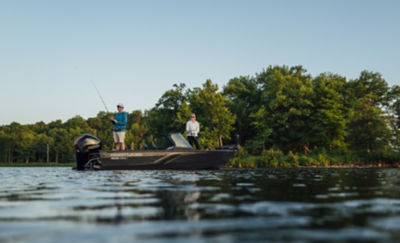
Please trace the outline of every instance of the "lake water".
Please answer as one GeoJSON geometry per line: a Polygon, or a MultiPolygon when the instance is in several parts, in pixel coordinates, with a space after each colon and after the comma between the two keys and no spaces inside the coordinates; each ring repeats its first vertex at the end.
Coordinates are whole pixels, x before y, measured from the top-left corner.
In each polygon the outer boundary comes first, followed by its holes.
{"type": "Polygon", "coordinates": [[[214,242],[301,241],[394,241],[400,238],[400,169],[292,169],[189,171],[114,171],[80,172],[74,171],[69,168],[0,168],[0,242],[185,242],[214,242]]]}

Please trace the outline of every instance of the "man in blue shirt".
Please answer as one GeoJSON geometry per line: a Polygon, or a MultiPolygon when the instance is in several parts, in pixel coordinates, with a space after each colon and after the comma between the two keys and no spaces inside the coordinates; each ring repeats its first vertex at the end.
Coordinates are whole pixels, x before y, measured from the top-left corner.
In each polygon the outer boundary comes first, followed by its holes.
{"type": "Polygon", "coordinates": [[[118,113],[110,120],[112,121],[114,125],[113,132],[113,136],[115,144],[115,149],[118,150],[125,150],[125,142],[124,144],[127,120],[127,116],[126,112],[122,111],[124,110],[124,106],[121,102],[117,105],[118,113]]]}

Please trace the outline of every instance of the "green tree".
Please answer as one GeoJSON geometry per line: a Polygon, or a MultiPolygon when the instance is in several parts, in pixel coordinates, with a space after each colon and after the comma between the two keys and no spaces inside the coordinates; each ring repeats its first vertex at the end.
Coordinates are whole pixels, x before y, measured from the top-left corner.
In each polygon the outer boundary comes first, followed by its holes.
{"type": "Polygon", "coordinates": [[[395,85],[390,89],[389,96],[389,100],[391,101],[389,106],[388,113],[389,113],[387,119],[393,134],[393,139],[392,143],[395,148],[399,151],[400,149],[400,86],[395,85]]]}
{"type": "Polygon", "coordinates": [[[34,132],[28,128],[28,127],[15,122],[14,122],[9,125],[2,128],[3,134],[7,139],[9,154],[9,162],[23,162],[21,161],[29,162],[32,156],[31,148],[33,143],[34,132]]]}
{"type": "Polygon", "coordinates": [[[390,102],[389,97],[389,88],[386,82],[379,73],[363,71],[358,79],[347,82],[347,103],[350,108],[350,112],[348,130],[348,135],[347,139],[354,150],[375,151],[385,149],[390,141],[391,136],[391,132],[388,126],[386,114],[383,109],[388,106],[390,102]]]}
{"type": "Polygon", "coordinates": [[[145,143],[145,139],[149,129],[148,130],[148,125],[143,117],[141,110],[137,110],[128,115],[128,128],[129,128],[126,133],[126,141],[127,145],[131,147],[132,151],[134,149],[140,149],[142,148],[144,143],[145,143]]]}
{"type": "Polygon", "coordinates": [[[11,152],[10,137],[3,132],[5,131],[0,130],[0,162],[9,162],[9,161],[11,158],[11,152]]]}
{"type": "Polygon", "coordinates": [[[64,128],[69,129],[80,128],[80,130],[84,133],[88,133],[96,135],[96,130],[92,128],[89,126],[87,121],[81,117],[80,116],[76,116],[66,121],[63,125],[64,128]]]}
{"type": "Polygon", "coordinates": [[[256,151],[262,148],[262,151],[265,151],[266,147],[267,142],[268,143],[269,139],[268,139],[271,134],[272,134],[272,130],[269,126],[265,121],[265,120],[268,116],[268,114],[264,106],[261,106],[261,107],[257,112],[249,114],[252,119],[251,125],[256,129],[256,135],[247,141],[246,146],[248,149],[256,151]]]}
{"type": "Polygon", "coordinates": [[[223,139],[229,140],[232,132],[236,117],[235,115],[231,113],[227,106],[227,100],[225,96],[218,92],[218,84],[213,84],[211,80],[207,80],[203,85],[203,88],[196,88],[189,93],[189,101],[192,112],[196,113],[201,127],[201,136],[199,140],[202,145],[207,147],[212,148],[218,145],[223,145],[223,139]]]}
{"type": "Polygon", "coordinates": [[[53,148],[55,161],[56,163],[61,162],[71,162],[71,157],[73,152],[72,145],[73,147],[73,142],[67,129],[59,128],[54,128],[49,131],[49,136],[53,139],[54,143],[53,148]]]}
{"type": "Polygon", "coordinates": [[[183,104],[186,100],[185,93],[184,95],[185,84],[181,83],[182,84],[173,84],[174,89],[166,91],[158,101],[155,107],[149,111],[149,125],[151,133],[156,137],[161,137],[166,135],[172,132],[180,132],[183,130],[182,123],[177,120],[177,114],[179,110],[183,104]]]}
{"type": "Polygon", "coordinates": [[[14,140],[16,141],[15,145],[15,151],[17,155],[17,161],[24,161],[28,164],[34,156],[34,152],[33,149],[34,145],[34,141],[36,134],[26,126],[19,126],[19,129],[15,131],[18,135],[18,138],[14,140]]]}
{"type": "Polygon", "coordinates": [[[306,70],[301,66],[297,66],[289,68],[285,66],[280,67],[278,66],[273,67],[271,66],[256,76],[257,80],[263,91],[261,101],[265,107],[268,115],[265,119],[272,132],[270,136],[272,145],[278,146],[281,149],[286,151],[293,150],[300,150],[307,154],[314,142],[315,136],[313,130],[313,126],[311,118],[314,108],[312,100],[313,95],[312,79],[310,75],[305,74],[306,70]]]}
{"type": "MultiPolygon", "coordinates": [[[[178,112],[176,118],[176,123],[179,124],[180,124],[181,129],[184,130],[187,122],[191,114],[192,113],[189,105],[187,102],[183,102],[181,106],[178,108],[178,112]]],[[[186,131],[184,131],[184,132],[186,136],[186,131]]]]}
{"type": "Polygon", "coordinates": [[[99,112],[96,117],[92,118],[89,118],[87,122],[88,126],[92,129],[94,129],[94,133],[93,134],[100,138],[102,142],[103,149],[112,149],[113,145],[113,136],[112,132],[113,126],[112,122],[110,121],[110,117],[114,115],[111,113],[103,112],[99,112]]]}
{"type": "MultiPolygon", "coordinates": [[[[261,89],[258,88],[257,81],[255,78],[240,76],[240,77],[231,79],[228,83],[223,90],[223,94],[228,98],[227,106],[232,113],[236,116],[235,124],[232,126],[236,129],[232,132],[239,135],[241,141],[246,141],[259,136],[259,130],[254,126],[252,126],[253,119],[251,114],[256,114],[261,107],[261,89]]],[[[259,145],[255,145],[256,147],[259,145]]]]}
{"type": "Polygon", "coordinates": [[[387,106],[389,102],[389,95],[388,97],[389,88],[387,82],[383,78],[381,74],[376,72],[369,72],[365,70],[361,72],[359,79],[349,81],[346,88],[349,93],[348,97],[350,101],[356,102],[358,100],[363,99],[368,95],[368,99],[366,102],[373,106],[380,107],[387,106]]]}
{"type": "Polygon", "coordinates": [[[338,75],[328,73],[324,73],[316,77],[313,81],[314,99],[313,97],[314,110],[312,116],[312,130],[315,136],[315,145],[332,150],[334,149],[343,151],[347,149],[347,144],[345,140],[347,134],[346,127],[348,122],[347,115],[347,111],[344,105],[344,87],[346,83],[346,79],[338,75]]]}
{"type": "Polygon", "coordinates": [[[350,123],[348,127],[349,131],[349,135],[348,139],[352,147],[357,150],[372,151],[376,151],[380,150],[385,149],[389,142],[391,134],[387,123],[386,122],[385,115],[381,109],[372,105],[367,101],[371,98],[367,95],[364,99],[359,99],[353,110],[350,123]]]}
{"type": "Polygon", "coordinates": [[[52,149],[52,148],[54,144],[54,139],[51,137],[50,137],[44,133],[40,133],[35,135],[32,148],[34,152],[34,161],[47,161],[47,146],[49,146],[49,150],[52,149]]]}

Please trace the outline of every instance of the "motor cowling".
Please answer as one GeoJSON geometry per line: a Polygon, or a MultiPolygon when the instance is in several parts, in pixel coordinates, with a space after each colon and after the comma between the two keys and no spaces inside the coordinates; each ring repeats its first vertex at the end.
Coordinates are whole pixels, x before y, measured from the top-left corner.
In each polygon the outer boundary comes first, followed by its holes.
{"type": "Polygon", "coordinates": [[[100,139],[93,135],[89,134],[83,134],[82,136],[77,139],[76,140],[74,144],[76,161],[76,169],[79,170],[84,170],[85,168],[85,164],[95,156],[98,156],[99,151],[101,150],[102,144],[100,139]]]}

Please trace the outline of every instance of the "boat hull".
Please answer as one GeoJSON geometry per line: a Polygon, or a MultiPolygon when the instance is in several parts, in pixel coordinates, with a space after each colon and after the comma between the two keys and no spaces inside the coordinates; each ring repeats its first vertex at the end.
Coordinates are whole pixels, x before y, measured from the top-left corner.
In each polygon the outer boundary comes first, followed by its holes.
{"type": "Polygon", "coordinates": [[[130,152],[100,151],[100,158],[101,165],[99,169],[104,170],[180,170],[207,170],[218,169],[224,166],[232,157],[235,151],[233,150],[216,150],[210,151],[190,150],[188,151],[156,151],[130,152]]]}

